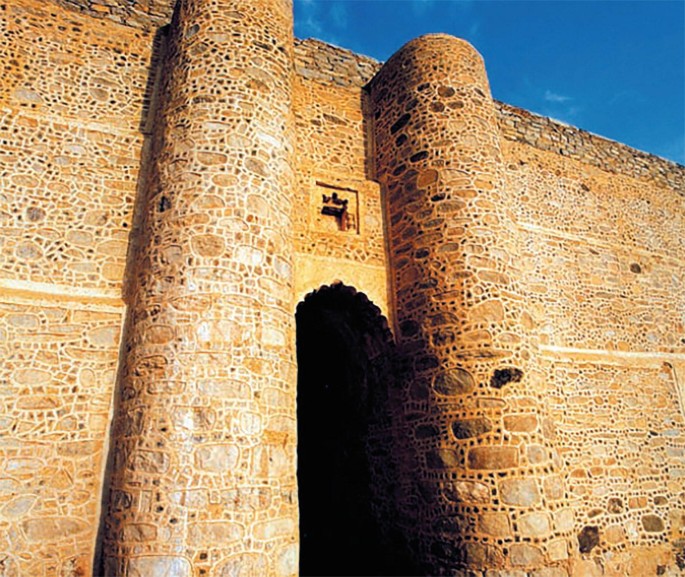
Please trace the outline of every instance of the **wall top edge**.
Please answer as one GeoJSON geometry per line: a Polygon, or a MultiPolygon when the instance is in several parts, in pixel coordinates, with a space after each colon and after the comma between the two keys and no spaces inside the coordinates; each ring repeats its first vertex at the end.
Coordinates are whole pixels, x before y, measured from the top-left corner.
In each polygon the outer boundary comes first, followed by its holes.
{"type": "MultiPolygon", "coordinates": [[[[520,142],[594,165],[609,172],[650,180],[655,180],[680,191],[685,190],[685,166],[653,154],[641,151],[630,146],[504,102],[494,101],[499,112],[503,138],[520,142]]],[[[371,58],[314,38],[295,39],[295,68],[299,76],[314,81],[335,86],[361,88],[367,85],[377,73],[383,63],[371,58]]],[[[118,2],[110,0],[50,0],[52,3],[100,18],[109,19],[116,23],[149,31],[165,25],[170,21],[177,0],[122,0],[118,2]]]]}

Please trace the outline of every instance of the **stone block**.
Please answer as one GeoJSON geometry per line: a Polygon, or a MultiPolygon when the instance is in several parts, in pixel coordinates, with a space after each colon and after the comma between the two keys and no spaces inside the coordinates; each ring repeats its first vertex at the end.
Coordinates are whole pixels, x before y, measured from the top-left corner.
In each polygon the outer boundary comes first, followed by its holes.
{"type": "Polygon", "coordinates": [[[456,438],[460,440],[482,435],[492,430],[492,422],[488,419],[484,417],[479,418],[455,420],[452,424],[452,430],[456,438]]]}
{"type": "Polygon", "coordinates": [[[237,523],[226,521],[208,521],[206,522],[190,523],[188,526],[188,542],[190,546],[201,548],[206,547],[211,543],[214,547],[228,547],[233,544],[244,536],[243,526],[237,523]]]}
{"type": "Polygon", "coordinates": [[[433,451],[429,451],[426,455],[426,462],[428,467],[432,469],[437,469],[454,468],[462,466],[462,462],[457,451],[450,449],[440,449],[433,451]]]}
{"type": "Polygon", "coordinates": [[[200,469],[205,471],[219,474],[223,473],[228,474],[236,467],[241,452],[236,444],[207,444],[198,446],[195,450],[195,465],[200,469]]]}
{"type": "Polygon", "coordinates": [[[150,473],[161,474],[167,471],[170,465],[170,457],[167,453],[159,451],[152,451],[139,449],[132,454],[129,464],[129,469],[133,471],[148,472],[150,473]]]}
{"type": "Polygon", "coordinates": [[[626,538],[625,531],[624,527],[620,525],[611,525],[605,528],[604,534],[604,538],[608,544],[612,545],[616,545],[623,542],[626,538]]]}
{"type": "Polygon", "coordinates": [[[433,387],[436,392],[443,395],[462,395],[471,392],[475,386],[475,382],[471,373],[464,369],[460,368],[453,368],[440,373],[436,376],[433,382],[433,387]]]}
{"type": "Polygon", "coordinates": [[[506,430],[513,432],[521,432],[528,433],[537,430],[538,420],[536,415],[526,414],[519,414],[517,415],[506,415],[504,418],[504,426],[506,430]]]}
{"type": "Polygon", "coordinates": [[[11,519],[21,517],[27,514],[31,509],[38,499],[37,495],[20,495],[5,504],[0,510],[0,516],[11,519]]]}
{"type": "Polygon", "coordinates": [[[548,513],[537,512],[533,512],[521,516],[518,521],[518,531],[521,536],[527,537],[538,538],[543,537],[549,534],[551,530],[551,525],[548,513]]]}
{"type": "Polygon", "coordinates": [[[156,526],[151,524],[137,523],[133,523],[123,527],[123,537],[126,542],[141,542],[150,541],[156,539],[158,534],[158,530],[156,526]]]}
{"type": "Polygon", "coordinates": [[[44,385],[48,383],[52,380],[52,375],[49,371],[32,368],[28,368],[24,369],[16,369],[12,374],[12,378],[17,384],[31,386],[44,385]]]}
{"type": "Polygon", "coordinates": [[[91,529],[85,520],[68,517],[35,517],[21,522],[22,530],[27,540],[31,542],[52,542],[57,540],[74,538],[76,536],[87,532],[91,529]]]}
{"type": "Polygon", "coordinates": [[[490,502],[491,496],[489,487],[483,483],[475,481],[454,481],[445,485],[443,489],[444,494],[450,501],[462,503],[485,503],[490,502]]]}
{"type": "Polygon", "coordinates": [[[547,547],[548,556],[550,560],[554,562],[566,560],[569,556],[568,551],[568,544],[566,540],[562,538],[560,539],[556,539],[548,542],[547,547]]]}
{"type": "Polygon", "coordinates": [[[299,549],[298,544],[289,544],[276,553],[276,572],[279,577],[287,577],[296,575],[298,571],[299,549]]]}
{"type": "Polygon", "coordinates": [[[150,555],[130,558],[128,565],[128,577],[165,577],[169,576],[178,577],[191,577],[192,571],[190,562],[184,557],[164,555],[154,556],[150,555]]]}
{"type": "Polygon", "coordinates": [[[561,509],[553,513],[555,530],[561,532],[567,532],[571,531],[574,527],[574,514],[572,509],[561,509]]]}
{"type": "Polygon", "coordinates": [[[599,563],[592,559],[578,559],[573,565],[572,577],[603,577],[604,571],[599,563]]]}
{"type": "MultiPolygon", "coordinates": [[[[269,564],[267,556],[262,553],[244,553],[231,557],[216,568],[215,573],[216,577],[235,577],[244,575],[248,577],[265,575],[269,575],[269,564]]],[[[187,577],[183,575],[180,577],[187,577]]]]}
{"type": "Polygon", "coordinates": [[[663,531],[665,528],[663,520],[657,515],[650,514],[648,515],[644,515],[641,520],[643,527],[645,531],[650,533],[659,532],[663,531]]]}
{"type": "Polygon", "coordinates": [[[479,521],[479,531],[494,537],[507,537],[511,535],[511,525],[509,517],[506,513],[500,512],[485,512],[480,514],[479,521]]]}
{"type": "Polygon", "coordinates": [[[517,543],[510,546],[510,551],[509,556],[511,564],[515,566],[519,566],[532,567],[541,565],[544,561],[544,555],[538,546],[525,543],[517,543]]]}
{"type": "Polygon", "coordinates": [[[543,487],[545,495],[548,499],[557,500],[564,498],[564,481],[557,475],[550,475],[543,480],[543,487]]]}
{"type": "Polygon", "coordinates": [[[289,537],[295,535],[295,525],[293,519],[289,518],[282,518],[261,522],[254,525],[252,533],[257,540],[269,540],[281,537],[289,537]]]}
{"type": "Polygon", "coordinates": [[[532,479],[504,479],[499,484],[499,490],[503,503],[510,505],[525,507],[532,507],[540,502],[541,496],[536,481],[532,479]]]}
{"type": "Polygon", "coordinates": [[[487,446],[471,448],[468,453],[468,466],[472,469],[495,470],[500,470],[518,467],[519,459],[518,451],[517,447],[487,446]]]}

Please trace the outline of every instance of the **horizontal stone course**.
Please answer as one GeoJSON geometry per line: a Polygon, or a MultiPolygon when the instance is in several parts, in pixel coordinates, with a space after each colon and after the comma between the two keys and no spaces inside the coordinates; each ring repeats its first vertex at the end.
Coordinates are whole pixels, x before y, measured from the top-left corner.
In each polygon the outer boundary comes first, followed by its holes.
{"type": "Polygon", "coordinates": [[[296,422],[293,308],[313,288],[340,278],[362,289],[389,314],[401,361],[374,352],[374,411],[401,397],[401,405],[378,433],[372,457],[391,491],[377,490],[387,523],[399,522],[423,560],[444,572],[492,577],[565,577],[573,566],[577,577],[671,574],[684,552],[685,519],[682,331],[684,167],[490,98],[481,58],[466,42],[439,34],[411,41],[382,77],[380,62],[313,39],[293,41],[286,25],[237,22],[276,5],[288,21],[289,1],[186,0],[178,34],[159,30],[172,19],[172,0],[14,0],[0,4],[0,19],[9,31],[0,41],[7,73],[1,92],[0,121],[8,143],[0,152],[0,295],[0,405],[0,527],[10,538],[0,560],[4,573],[62,577],[91,574],[112,410],[118,406],[120,443],[112,470],[118,477],[108,514],[110,574],[292,575],[297,572],[296,422]],[[164,38],[181,43],[189,52],[161,72],[168,116],[149,118],[164,38]],[[131,316],[121,348],[124,280],[128,254],[144,275],[126,275],[131,316]],[[220,63],[214,59],[241,28],[247,41],[220,63]],[[166,131],[166,152],[150,157],[154,130],[166,131]],[[117,370],[124,371],[121,406],[111,404],[117,370]],[[149,214],[144,227],[132,220],[137,197],[149,214]],[[407,381],[385,388],[397,372],[407,381]]]}

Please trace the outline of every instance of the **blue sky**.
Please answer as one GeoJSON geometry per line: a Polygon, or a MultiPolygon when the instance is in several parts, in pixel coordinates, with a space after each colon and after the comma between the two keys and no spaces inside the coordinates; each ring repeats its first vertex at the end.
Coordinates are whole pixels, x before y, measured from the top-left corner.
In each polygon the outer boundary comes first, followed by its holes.
{"type": "Polygon", "coordinates": [[[484,57],[493,95],[497,99],[568,123],[645,151],[685,164],[685,0],[524,1],[508,0],[294,0],[296,37],[314,37],[384,61],[405,42],[424,33],[444,32],[469,40],[484,57]]]}

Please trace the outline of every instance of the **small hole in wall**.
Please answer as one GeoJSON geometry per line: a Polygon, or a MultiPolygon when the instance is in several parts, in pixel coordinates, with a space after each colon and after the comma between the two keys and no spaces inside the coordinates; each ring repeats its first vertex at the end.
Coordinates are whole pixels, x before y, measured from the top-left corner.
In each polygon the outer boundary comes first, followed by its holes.
{"type": "Polygon", "coordinates": [[[641,268],[640,264],[636,263],[631,263],[630,266],[630,270],[632,273],[639,274],[642,272],[642,268],[641,268]]]}
{"type": "Polygon", "coordinates": [[[159,212],[164,212],[170,208],[171,208],[171,203],[169,199],[165,196],[161,196],[158,207],[159,212]]]}

